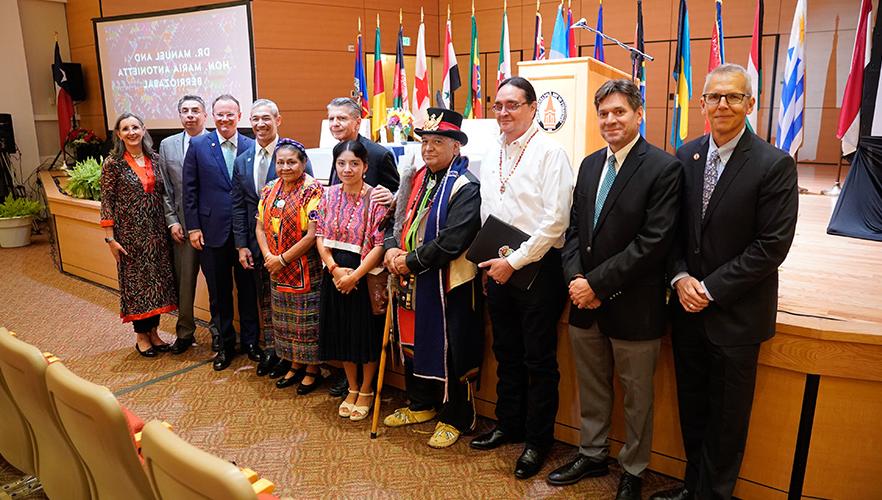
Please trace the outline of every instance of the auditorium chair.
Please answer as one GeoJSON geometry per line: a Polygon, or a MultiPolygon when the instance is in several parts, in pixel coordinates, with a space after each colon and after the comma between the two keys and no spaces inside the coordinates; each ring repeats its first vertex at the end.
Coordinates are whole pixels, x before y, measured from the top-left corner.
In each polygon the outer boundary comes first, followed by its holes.
{"type": "Polygon", "coordinates": [[[46,382],[52,407],[69,439],[85,466],[94,498],[100,500],[129,499],[150,500],[154,498],[133,437],[143,426],[143,422],[122,407],[109,389],[83,379],[72,372],[61,363],[53,363],[46,371],[46,382]]]}
{"type": "MultiPolygon", "coordinates": [[[[28,494],[39,489],[40,485],[36,478],[35,453],[32,433],[25,419],[12,399],[1,372],[0,373],[0,426],[0,453],[9,464],[25,474],[25,476],[13,482],[3,485],[2,491],[15,497],[21,494],[28,494]]],[[[4,328],[0,326],[0,335],[15,335],[4,328]]]]}
{"type": "Polygon", "coordinates": [[[218,499],[233,500],[276,499],[270,494],[274,484],[265,479],[258,479],[257,474],[248,469],[242,469],[227,461],[201,450],[186,442],[156,420],[145,424],[142,435],[142,453],[148,477],[157,499],[162,500],[207,500],[218,499]]]}
{"type": "Polygon", "coordinates": [[[39,349],[7,334],[0,334],[0,372],[10,395],[18,408],[33,436],[36,459],[35,464],[36,474],[47,496],[51,499],[78,500],[90,499],[91,495],[86,470],[66,436],[52,408],[46,384],[45,373],[55,357],[45,356],[39,349]]]}

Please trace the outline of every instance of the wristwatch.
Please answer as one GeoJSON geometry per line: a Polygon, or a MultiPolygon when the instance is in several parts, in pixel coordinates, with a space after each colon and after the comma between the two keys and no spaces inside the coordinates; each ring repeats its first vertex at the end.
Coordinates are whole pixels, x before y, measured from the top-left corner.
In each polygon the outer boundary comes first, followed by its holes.
{"type": "Polygon", "coordinates": [[[113,237],[105,237],[104,239],[105,243],[110,243],[114,241],[115,241],[113,237]]]}

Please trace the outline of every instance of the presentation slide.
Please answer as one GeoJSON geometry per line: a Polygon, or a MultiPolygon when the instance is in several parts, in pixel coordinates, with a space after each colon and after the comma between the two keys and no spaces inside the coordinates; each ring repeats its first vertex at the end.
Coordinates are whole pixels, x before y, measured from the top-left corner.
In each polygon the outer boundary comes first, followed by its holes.
{"type": "MultiPolygon", "coordinates": [[[[250,30],[247,7],[243,4],[205,10],[125,19],[117,18],[96,21],[96,36],[108,129],[112,129],[117,116],[128,111],[143,117],[147,129],[181,129],[176,103],[185,94],[201,95],[210,109],[212,99],[221,94],[231,94],[240,101],[243,116],[249,116],[253,93],[253,61],[250,44],[250,30]]],[[[207,125],[211,127],[211,112],[208,108],[209,120],[207,125]]]]}

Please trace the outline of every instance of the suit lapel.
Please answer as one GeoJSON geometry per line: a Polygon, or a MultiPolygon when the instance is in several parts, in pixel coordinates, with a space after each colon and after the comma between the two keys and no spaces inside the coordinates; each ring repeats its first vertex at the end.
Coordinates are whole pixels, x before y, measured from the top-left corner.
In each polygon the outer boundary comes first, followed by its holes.
{"type": "MultiPolygon", "coordinates": [[[[585,175],[587,180],[587,185],[585,205],[584,211],[586,215],[589,226],[591,238],[593,241],[594,228],[593,224],[594,220],[595,205],[599,184],[600,172],[605,164],[605,154],[598,154],[598,159],[591,164],[586,166],[586,171],[581,175],[585,175]]],[[[592,243],[589,240],[589,245],[592,243]]]]}
{"type": "Polygon", "coordinates": [[[220,169],[223,178],[227,180],[228,185],[231,185],[231,179],[226,164],[221,145],[223,140],[216,130],[214,131],[210,142],[211,154],[215,158],[216,166],[220,169]]]}
{"type": "Polygon", "coordinates": [[[277,176],[275,168],[276,155],[274,151],[271,157],[267,172],[267,177],[266,175],[265,184],[272,180],[274,180],[277,176]]]}
{"type": "Polygon", "coordinates": [[[749,158],[749,152],[751,148],[751,132],[745,131],[735,148],[729,160],[726,164],[720,177],[709,200],[705,215],[702,221],[702,229],[710,217],[734,179],[746,163],[749,158]]]}
{"type": "Polygon", "coordinates": [[[257,150],[256,147],[250,149],[245,152],[244,165],[245,170],[244,175],[245,179],[242,179],[248,187],[248,192],[249,192],[256,196],[258,195],[254,180],[254,171],[255,167],[254,162],[257,150]]]}
{"type": "Polygon", "coordinates": [[[692,182],[695,187],[691,193],[691,197],[688,201],[692,213],[696,214],[693,221],[694,227],[694,234],[699,236],[701,228],[701,222],[702,202],[704,173],[709,146],[709,135],[705,135],[692,158],[692,167],[689,172],[692,177],[692,182]]]}
{"type": "Polygon", "coordinates": [[[618,172],[612,186],[602,207],[599,219],[595,231],[601,227],[617,198],[625,188],[630,179],[642,163],[646,152],[646,144],[644,140],[640,138],[629,153],[624,163],[618,172]]]}

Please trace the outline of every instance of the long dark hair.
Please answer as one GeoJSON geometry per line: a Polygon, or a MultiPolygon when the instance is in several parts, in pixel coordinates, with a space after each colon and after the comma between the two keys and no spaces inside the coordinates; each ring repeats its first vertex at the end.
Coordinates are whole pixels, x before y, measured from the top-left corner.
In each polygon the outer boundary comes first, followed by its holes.
{"type": "Polygon", "coordinates": [[[145,155],[154,155],[152,138],[147,130],[144,126],[144,122],[142,118],[130,112],[124,112],[116,119],[113,131],[112,138],[113,147],[110,155],[118,158],[122,158],[126,151],[124,142],[118,137],[119,128],[122,121],[129,118],[133,118],[137,120],[144,131],[142,139],[142,150],[145,155]]]}
{"type": "Polygon", "coordinates": [[[368,167],[368,156],[367,149],[357,140],[351,140],[338,143],[333,149],[333,155],[332,168],[336,168],[336,162],[341,154],[346,151],[350,151],[364,163],[366,170],[368,167]]]}

